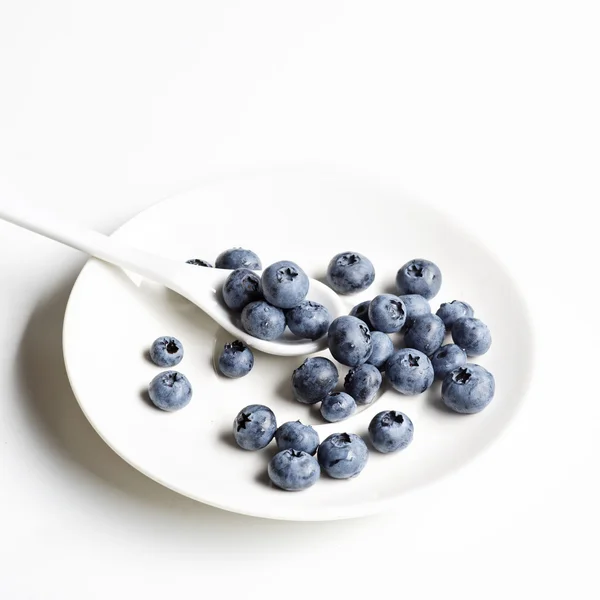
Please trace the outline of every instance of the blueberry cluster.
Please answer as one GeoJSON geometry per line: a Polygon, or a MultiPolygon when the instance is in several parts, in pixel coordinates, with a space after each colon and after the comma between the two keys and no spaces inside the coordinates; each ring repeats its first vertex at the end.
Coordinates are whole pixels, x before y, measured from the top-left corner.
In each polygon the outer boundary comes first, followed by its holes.
{"type": "MultiPolygon", "coordinates": [[[[347,316],[338,317],[326,327],[329,351],[336,361],[351,368],[343,381],[343,391],[337,390],[339,373],[335,363],[325,356],[308,357],[292,374],[292,388],[295,399],[302,404],[320,404],[320,414],[326,422],[339,422],[351,416],[359,406],[373,402],[382,384],[382,371],[393,389],[405,395],[420,394],[429,388],[435,379],[442,380],[442,400],[447,407],[459,413],[476,413],[486,407],[494,396],[495,384],[493,376],[481,366],[467,362],[468,357],[484,354],[491,347],[491,337],[488,327],[474,316],[473,308],[465,302],[457,301],[442,304],[436,314],[432,314],[429,302],[440,291],[442,276],[438,266],[425,259],[413,259],[400,268],[395,279],[399,295],[382,294],[356,305],[347,316]],[[389,334],[403,332],[404,347],[396,350],[389,334]],[[451,333],[453,343],[443,344],[447,332],[451,333]]],[[[319,444],[319,436],[313,428],[298,421],[286,423],[277,428],[275,414],[263,405],[250,405],[239,413],[234,422],[234,436],[239,446],[250,451],[264,448],[275,438],[279,451],[269,463],[268,472],[272,483],[285,490],[299,490],[313,486],[322,470],[331,477],[341,479],[355,477],[366,466],[369,450],[361,437],[351,433],[335,433],[319,444]]],[[[413,440],[414,425],[406,414],[392,409],[376,413],[369,425],[368,434],[373,448],[383,454],[405,449],[413,440]]],[[[365,289],[374,281],[375,273],[371,262],[361,254],[345,252],[334,256],[328,267],[328,282],[337,293],[350,294],[365,289]]],[[[291,298],[272,273],[261,281],[265,303],[272,308],[291,298]]],[[[296,311],[293,327],[306,329],[307,309],[301,303],[288,312],[288,324],[293,331],[289,315],[296,311]]],[[[277,263],[273,268],[278,272],[284,263],[277,263]]],[[[302,294],[298,292],[293,298],[296,303],[302,294]]]]}
{"type": "Polygon", "coordinates": [[[278,451],[269,462],[267,469],[270,480],[276,486],[287,491],[297,491],[309,488],[317,482],[322,471],[334,479],[347,479],[357,476],[364,468],[367,462],[369,452],[367,446],[361,437],[354,434],[342,433],[332,434],[322,442],[314,428],[299,421],[287,422],[278,427],[274,413],[266,406],[254,404],[247,406],[240,411],[233,422],[233,432],[236,443],[244,450],[257,450],[265,448],[275,439],[278,451]]]}

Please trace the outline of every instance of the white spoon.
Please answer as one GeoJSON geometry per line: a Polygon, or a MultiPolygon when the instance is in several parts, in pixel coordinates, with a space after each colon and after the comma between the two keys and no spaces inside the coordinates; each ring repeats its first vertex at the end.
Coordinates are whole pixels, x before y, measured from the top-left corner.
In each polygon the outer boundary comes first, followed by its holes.
{"type": "MultiPolygon", "coordinates": [[[[49,215],[41,215],[39,210],[12,209],[8,210],[0,207],[0,218],[39,234],[77,249],[97,258],[134,272],[146,278],[163,285],[178,293],[196,305],[233,336],[260,351],[275,355],[294,356],[312,353],[323,349],[326,344],[326,336],[317,341],[287,338],[271,341],[261,340],[248,334],[238,326],[239,316],[229,310],[221,299],[221,289],[231,270],[201,267],[157,256],[129,246],[96,231],[87,230],[49,215]]],[[[333,319],[346,313],[345,306],[335,292],[319,281],[311,278],[308,298],[326,306],[333,319]]]]}

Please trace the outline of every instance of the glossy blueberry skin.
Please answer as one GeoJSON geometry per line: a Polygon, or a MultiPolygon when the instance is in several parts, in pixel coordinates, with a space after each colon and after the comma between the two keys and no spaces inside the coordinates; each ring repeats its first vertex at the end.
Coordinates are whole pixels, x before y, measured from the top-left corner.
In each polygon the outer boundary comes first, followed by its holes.
{"type": "Polygon", "coordinates": [[[223,299],[228,308],[237,312],[242,311],[245,306],[251,302],[262,299],[261,282],[260,277],[249,269],[241,268],[233,271],[227,278],[223,286],[222,291],[223,299]]]}
{"type": "Polygon", "coordinates": [[[183,347],[180,341],[176,338],[168,336],[164,336],[155,340],[152,345],[149,352],[150,357],[153,363],[160,367],[172,367],[180,363],[183,357],[184,353],[183,347]]]}
{"type": "Polygon", "coordinates": [[[260,339],[271,340],[279,338],[284,332],[286,325],[285,313],[280,309],[271,305],[267,301],[259,300],[246,305],[242,311],[241,320],[244,330],[251,335],[260,339]]]}
{"type": "Polygon", "coordinates": [[[207,261],[200,259],[194,258],[196,259],[190,259],[185,262],[189,264],[196,266],[200,266],[204,267],[213,268],[213,265],[207,261]]]}
{"type": "Polygon", "coordinates": [[[442,400],[447,407],[458,413],[469,414],[480,412],[490,403],[494,396],[495,390],[495,381],[493,375],[481,366],[469,363],[447,374],[442,383],[442,400]]]}
{"type": "Polygon", "coordinates": [[[378,413],[371,421],[368,430],[371,441],[375,449],[382,453],[387,453],[394,452],[405,449],[413,440],[414,428],[412,421],[403,413],[397,411],[389,410],[378,413]]]}
{"type": "Polygon", "coordinates": [[[390,358],[394,351],[393,342],[387,334],[379,331],[371,331],[372,347],[372,351],[370,356],[367,361],[367,363],[373,365],[379,369],[384,369],[387,361],[390,358]]]}
{"type": "Polygon", "coordinates": [[[283,423],[277,430],[275,434],[276,443],[279,450],[293,449],[294,450],[305,452],[311,455],[315,455],[320,442],[319,435],[312,426],[302,424],[299,420],[283,423]]]}
{"type": "Polygon", "coordinates": [[[364,301],[353,307],[349,314],[361,320],[366,323],[369,329],[373,329],[372,325],[369,319],[368,311],[371,301],[364,301]]]}
{"type": "Polygon", "coordinates": [[[270,479],[274,485],[286,491],[298,491],[306,489],[310,487],[316,483],[320,476],[320,467],[317,459],[305,452],[292,449],[282,450],[272,458],[268,466],[268,474],[270,479]]]}
{"type": "Polygon", "coordinates": [[[429,314],[410,321],[407,325],[404,338],[406,347],[417,349],[429,356],[435,352],[443,344],[445,333],[445,327],[443,322],[437,315],[429,314]]]}
{"type": "Polygon", "coordinates": [[[293,334],[301,338],[307,338],[313,340],[323,337],[328,331],[331,320],[331,316],[327,308],[321,304],[307,300],[297,306],[289,310],[286,315],[286,321],[289,328],[293,334]]]}
{"type": "Polygon", "coordinates": [[[266,447],[274,437],[277,427],[276,419],[274,414],[267,406],[254,404],[247,406],[240,411],[236,417],[233,424],[233,432],[236,443],[242,448],[246,450],[257,450],[266,447]]]}
{"type": "Polygon", "coordinates": [[[219,371],[225,376],[231,378],[239,378],[248,374],[252,369],[254,365],[254,357],[252,351],[242,342],[237,340],[233,342],[225,344],[224,348],[219,358],[218,363],[219,371]]]}
{"type": "Polygon", "coordinates": [[[292,377],[292,386],[295,398],[300,402],[304,404],[314,404],[320,401],[336,387],[339,378],[339,374],[337,369],[333,362],[324,357],[312,357],[305,360],[301,366],[294,370],[292,377]]]}
{"type": "Polygon", "coordinates": [[[279,261],[267,267],[263,272],[261,280],[264,298],[273,305],[285,309],[290,309],[299,305],[306,297],[309,287],[309,279],[305,272],[295,263],[291,261],[279,261]]]}
{"type": "Polygon", "coordinates": [[[466,317],[472,317],[474,313],[473,308],[467,303],[462,301],[454,300],[449,303],[442,303],[436,313],[441,318],[445,325],[447,330],[451,330],[453,325],[458,319],[466,317]]]}
{"type": "Polygon", "coordinates": [[[235,270],[233,269],[243,268],[259,270],[263,267],[260,259],[255,253],[250,250],[239,248],[232,248],[222,252],[217,258],[215,264],[216,268],[235,270]]]}
{"type": "Polygon", "coordinates": [[[171,371],[160,372],[149,384],[148,391],[150,399],[155,406],[162,410],[170,412],[179,410],[185,407],[190,401],[192,397],[192,388],[190,383],[184,375],[176,371],[171,371]]]}
{"type": "Polygon", "coordinates": [[[331,435],[324,440],[319,447],[317,455],[320,466],[330,477],[337,479],[347,479],[357,476],[364,468],[368,460],[368,449],[364,441],[358,435],[345,433],[337,433],[331,435]]]}
{"type": "Polygon", "coordinates": [[[453,340],[459,347],[463,348],[469,357],[485,354],[491,346],[492,340],[490,330],[481,320],[471,317],[457,319],[452,328],[452,336],[453,340]]]}
{"type": "Polygon", "coordinates": [[[407,294],[399,296],[404,303],[406,314],[406,321],[422,316],[426,315],[431,313],[431,308],[429,303],[423,296],[416,294],[407,294]]]}
{"type": "Polygon", "coordinates": [[[397,296],[390,294],[383,294],[375,297],[371,302],[368,311],[369,319],[374,329],[385,333],[392,333],[400,331],[406,320],[406,309],[403,301],[397,296]]]}
{"type": "Polygon", "coordinates": [[[442,281],[442,276],[439,268],[433,262],[423,259],[413,259],[401,267],[397,273],[396,282],[400,294],[419,294],[427,300],[432,299],[439,291],[442,281]]]}
{"type": "Polygon", "coordinates": [[[467,360],[467,356],[465,351],[455,344],[446,344],[433,353],[430,359],[434,370],[435,378],[440,380],[445,378],[448,373],[466,364],[467,360]]]}
{"type": "Polygon", "coordinates": [[[351,416],[356,410],[356,402],[350,395],[344,392],[330,392],[322,401],[320,409],[320,413],[325,420],[329,422],[339,422],[351,416]]]}
{"type": "Polygon", "coordinates": [[[355,317],[349,316],[342,316],[334,320],[331,325],[328,332],[328,346],[334,358],[339,362],[347,366],[355,367],[367,361],[371,354],[372,350],[372,344],[371,335],[368,326],[361,320],[355,317]]]}
{"type": "Polygon", "coordinates": [[[370,404],[374,399],[381,386],[382,380],[382,374],[376,366],[369,364],[363,364],[356,368],[350,370],[345,378],[344,385],[345,391],[355,400],[356,404],[361,405],[370,404]]]}
{"type": "Polygon", "coordinates": [[[373,282],[375,278],[375,270],[370,260],[363,255],[356,252],[343,252],[333,257],[330,262],[327,271],[327,280],[330,287],[339,294],[347,295],[357,293],[368,288],[373,282]]]}
{"type": "Polygon", "coordinates": [[[396,351],[388,361],[386,365],[386,376],[392,387],[402,394],[409,395],[419,394],[423,392],[431,386],[434,380],[434,373],[432,364],[427,355],[417,350],[410,348],[406,348],[396,351]]]}

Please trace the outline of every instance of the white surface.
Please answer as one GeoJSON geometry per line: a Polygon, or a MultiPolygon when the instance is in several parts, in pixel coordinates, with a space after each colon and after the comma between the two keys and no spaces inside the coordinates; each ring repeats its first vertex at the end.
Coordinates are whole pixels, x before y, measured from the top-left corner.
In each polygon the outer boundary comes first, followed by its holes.
{"type": "Polygon", "coordinates": [[[0,297],[2,416],[0,420],[0,596],[12,599],[124,598],[207,595],[211,589],[243,590],[250,598],[273,594],[298,597],[305,576],[323,593],[370,598],[394,586],[411,598],[550,597],[597,598],[595,543],[600,533],[598,478],[600,406],[595,372],[598,320],[592,314],[597,288],[598,237],[590,206],[599,200],[600,91],[598,87],[598,2],[336,2],[203,2],[3,3],[0,12],[0,174],[23,197],[108,232],[148,204],[222,173],[236,173],[283,162],[318,161],[341,164],[393,180],[431,202],[462,214],[469,227],[483,227],[486,240],[528,292],[538,336],[538,368],[526,403],[513,427],[487,453],[439,486],[418,509],[352,521],[323,524],[290,524],[246,518],[205,507],[163,489],[125,464],[97,437],[77,407],[65,379],[60,348],[61,317],[69,288],[84,259],[74,252],[0,222],[0,252],[3,276],[0,297]],[[402,535],[408,520],[420,534],[402,535]]]}
{"type": "MultiPolygon", "coordinates": [[[[221,508],[254,516],[295,520],[326,520],[370,514],[402,504],[405,510],[415,505],[410,492],[456,471],[496,439],[522,406],[531,375],[533,336],[527,309],[510,276],[480,242],[451,220],[416,199],[392,188],[382,187],[378,181],[320,169],[282,171],[215,182],[154,205],[121,227],[111,240],[147,252],[157,252],[157,239],[165,242],[161,249],[166,259],[187,267],[189,288],[195,288],[193,277],[218,270],[192,268],[183,261],[197,255],[212,262],[222,249],[237,244],[254,250],[267,265],[284,258],[297,261],[313,279],[322,279],[330,257],[348,247],[366,254],[376,266],[376,282],[361,294],[339,298],[340,314],[346,314],[358,302],[395,289],[396,270],[409,259],[423,256],[436,261],[443,273],[442,289],[432,304],[466,297],[493,332],[493,349],[472,361],[483,365],[493,373],[498,384],[493,402],[484,412],[470,417],[453,413],[441,405],[439,382],[419,397],[404,397],[385,384],[375,402],[341,423],[325,424],[314,406],[302,405],[293,399],[290,375],[305,357],[283,358],[256,353],[255,369],[240,382],[220,377],[213,367],[225,342],[233,339],[205,314],[164,287],[130,277],[112,266],[95,260],[87,264],[73,290],[65,316],[63,342],[66,370],[76,397],[95,430],[125,460],[155,480],[190,497],[221,508]],[[284,494],[269,485],[265,466],[275,451],[275,443],[263,452],[241,452],[232,439],[232,421],[244,405],[262,403],[273,409],[279,424],[298,419],[314,425],[322,440],[336,431],[366,435],[369,422],[381,410],[397,409],[409,415],[415,426],[415,438],[408,451],[391,456],[371,452],[368,467],[354,481],[341,483],[326,477],[304,494],[284,494]],[[176,368],[187,375],[195,392],[191,404],[175,414],[166,414],[150,406],[145,394],[148,382],[160,371],[146,359],[149,342],[168,332],[183,342],[186,356],[176,368]],[[396,217],[381,221],[376,228],[366,229],[352,211],[340,210],[340,206],[359,206],[367,199],[374,214],[383,214],[392,207],[396,217]],[[206,204],[216,218],[222,205],[245,218],[214,228],[205,227],[206,204]],[[312,235],[309,249],[301,232],[310,232],[320,222],[335,223],[337,235],[312,235]],[[177,215],[177,235],[169,235],[164,226],[177,215]],[[398,217],[411,224],[396,241],[398,217]],[[112,356],[119,366],[105,373],[112,356]],[[272,212],[283,198],[288,204],[272,212]],[[281,227],[282,222],[293,224],[289,230],[281,227]]],[[[340,387],[348,370],[340,365],[340,387]]],[[[308,297],[320,301],[312,285],[308,297]]]]}

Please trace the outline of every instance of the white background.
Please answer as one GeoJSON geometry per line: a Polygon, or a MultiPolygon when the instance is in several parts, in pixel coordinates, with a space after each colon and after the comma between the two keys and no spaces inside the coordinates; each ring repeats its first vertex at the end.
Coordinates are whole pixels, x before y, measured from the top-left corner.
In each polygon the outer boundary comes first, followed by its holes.
{"type": "MultiPolygon", "coordinates": [[[[400,500],[396,512],[359,520],[314,524],[281,523],[242,517],[202,506],[158,486],[125,464],[91,430],[73,398],[64,373],[59,333],[69,288],[85,258],[78,253],[0,222],[0,598],[10,600],[34,599],[222,597],[225,592],[241,598],[373,597],[444,598],[598,597],[597,567],[600,500],[600,396],[598,384],[598,237],[591,209],[600,199],[600,14],[597,1],[319,1],[9,2],[0,5],[0,206],[21,200],[50,209],[107,232],[144,207],[214,175],[304,162],[338,165],[388,179],[461,217],[485,238],[526,292],[536,329],[537,366],[525,406],[501,441],[458,474],[421,492],[422,511],[405,513],[400,500]]],[[[367,199],[361,213],[374,228],[384,215],[369,215],[367,199]]]]}

